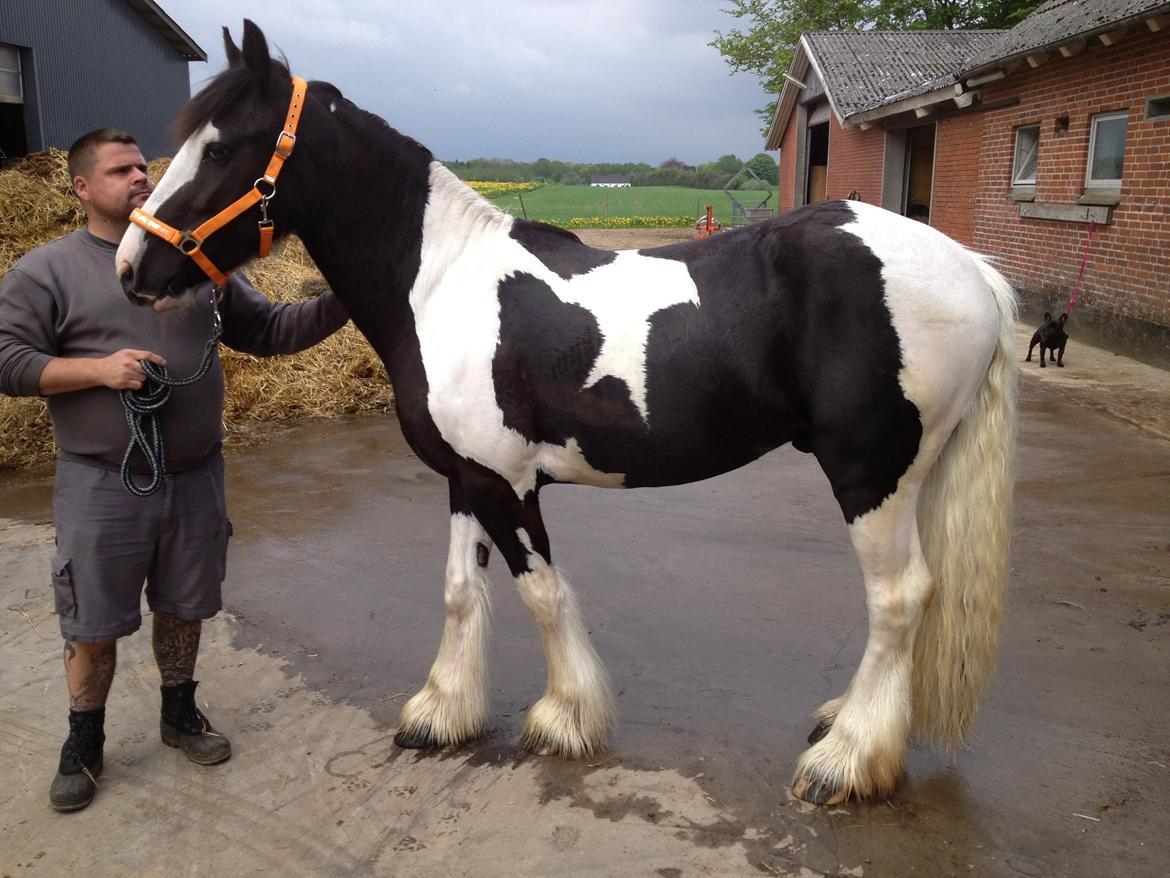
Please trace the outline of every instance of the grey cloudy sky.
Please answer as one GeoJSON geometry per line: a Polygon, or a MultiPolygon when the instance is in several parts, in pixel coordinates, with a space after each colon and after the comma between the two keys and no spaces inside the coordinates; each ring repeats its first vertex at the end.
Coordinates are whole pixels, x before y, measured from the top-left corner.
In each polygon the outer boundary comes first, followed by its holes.
{"type": "Polygon", "coordinates": [[[769,100],[751,73],[733,74],[717,51],[707,45],[717,28],[725,31],[735,24],[720,0],[510,0],[497,3],[455,0],[162,0],[163,9],[209,54],[209,62],[191,64],[193,91],[226,65],[220,28],[227,24],[238,42],[244,17],[253,19],[264,31],[274,51],[283,51],[297,75],[334,82],[348,98],[429,147],[441,160],[466,159],[480,156],[532,160],[541,157],[570,161],[644,161],[655,165],[672,156],[695,165],[731,152],[746,160],[763,149],[756,109],[769,100]]]}

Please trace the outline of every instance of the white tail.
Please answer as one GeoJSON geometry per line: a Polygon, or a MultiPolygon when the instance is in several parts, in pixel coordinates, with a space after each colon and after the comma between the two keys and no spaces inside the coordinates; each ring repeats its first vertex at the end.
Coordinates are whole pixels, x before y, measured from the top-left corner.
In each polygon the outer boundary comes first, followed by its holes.
{"type": "Polygon", "coordinates": [[[968,412],[952,434],[924,484],[918,508],[918,523],[923,551],[936,586],[916,637],[913,667],[913,728],[917,739],[952,750],[964,741],[996,665],[1004,593],[1008,571],[1015,445],[1017,364],[1015,351],[1016,299],[1010,284],[981,258],[975,257],[999,308],[1000,328],[997,346],[984,380],[968,412]]]}

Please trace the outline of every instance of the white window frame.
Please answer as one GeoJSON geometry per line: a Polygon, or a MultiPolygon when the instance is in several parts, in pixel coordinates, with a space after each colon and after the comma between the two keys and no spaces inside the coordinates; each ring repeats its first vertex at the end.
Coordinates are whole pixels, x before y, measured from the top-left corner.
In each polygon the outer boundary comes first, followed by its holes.
{"type": "Polygon", "coordinates": [[[1100,122],[1121,119],[1126,120],[1126,138],[1123,144],[1122,159],[1124,168],[1125,145],[1128,141],[1128,124],[1129,110],[1116,111],[1099,113],[1093,116],[1091,122],[1091,128],[1085,175],[1085,189],[1120,189],[1122,182],[1122,178],[1096,179],[1091,177],[1095,151],[1098,127],[1100,122]]]}
{"type": "Polygon", "coordinates": [[[1015,132],[1013,155],[1012,186],[1035,186],[1038,167],[1038,154],[1040,138],[1040,123],[1017,126],[1015,132]],[[1020,139],[1022,134],[1027,131],[1035,131],[1035,136],[1031,152],[1036,155],[1036,166],[1030,179],[1023,179],[1020,175],[1020,139]]]}

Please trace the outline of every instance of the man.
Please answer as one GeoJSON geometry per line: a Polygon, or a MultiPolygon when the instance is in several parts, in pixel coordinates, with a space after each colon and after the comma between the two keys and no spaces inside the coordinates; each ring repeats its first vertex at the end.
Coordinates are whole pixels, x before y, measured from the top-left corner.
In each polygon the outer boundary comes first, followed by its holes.
{"type": "MultiPolygon", "coordinates": [[[[118,391],[141,389],[146,378],[140,360],[168,367],[172,377],[186,377],[197,370],[212,330],[211,286],[200,291],[194,307],[162,314],[128,303],[115,273],[115,253],[133,208],[142,206],[152,190],[144,158],[131,134],[102,128],[78,139],[68,153],[69,174],[87,215],[87,227],[30,251],[0,281],[0,393],[46,396],[59,451],[54,492],[56,543],[52,574],[70,701],[69,732],[50,791],[51,806],[64,812],[86,807],[93,799],[102,765],[104,709],[116,666],[116,641],[141,627],[140,602],[143,582],[153,617],[153,649],[161,677],[162,706],[160,725],[162,740],[199,764],[212,765],[230,758],[231,746],[196,706],[194,673],[202,622],[220,611],[229,525],[224,499],[221,441],[224,379],[217,355],[202,380],[175,388],[161,415],[167,470],[159,491],[148,497],[135,496],[124,489],[118,472],[130,436],[118,391]]],[[[221,304],[225,344],[256,355],[291,353],[317,343],[347,322],[347,313],[331,292],[297,304],[274,304],[237,275],[226,285],[221,304]]],[[[147,471],[136,456],[136,472],[147,471]]]]}

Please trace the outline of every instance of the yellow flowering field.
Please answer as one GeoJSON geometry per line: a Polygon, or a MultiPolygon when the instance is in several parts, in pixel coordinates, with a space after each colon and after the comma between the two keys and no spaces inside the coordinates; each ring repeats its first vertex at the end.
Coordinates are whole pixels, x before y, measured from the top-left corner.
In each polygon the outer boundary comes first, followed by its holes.
{"type": "Polygon", "coordinates": [[[467,185],[480,194],[488,198],[531,191],[539,188],[542,184],[534,182],[503,182],[481,181],[466,181],[467,185]]]}

